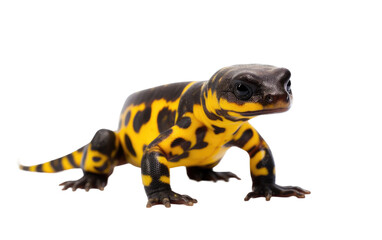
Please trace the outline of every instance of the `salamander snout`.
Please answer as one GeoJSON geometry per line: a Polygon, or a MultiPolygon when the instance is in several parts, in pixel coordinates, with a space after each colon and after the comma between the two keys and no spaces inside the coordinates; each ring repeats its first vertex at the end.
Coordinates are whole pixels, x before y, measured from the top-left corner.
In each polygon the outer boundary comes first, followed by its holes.
{"type": "Polygon", "coordinates": [[[264,87],[264,91],[261,98],[260,103],[265,106],[272,108],[274,107],[279,108],[280,106],[287,107],[290,105],[292,98],[291,82],[290,78],[291,74],[289,70],[284,68],[277,68],[273,73],[268,76],[269,81],[264,81],[263,83],[264,87]]]}

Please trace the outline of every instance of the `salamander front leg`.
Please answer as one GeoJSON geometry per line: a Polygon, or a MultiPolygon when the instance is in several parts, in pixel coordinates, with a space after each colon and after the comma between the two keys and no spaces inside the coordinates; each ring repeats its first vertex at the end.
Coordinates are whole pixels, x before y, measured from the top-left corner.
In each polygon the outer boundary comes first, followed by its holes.
{"type": "Polygon", "coordinates": [[[148,150],[142,160],[141,166],[142,174],[142,179],[144,186],[148,199],[147,206],[148,208],[154,205],[163,204],[167,208],[171,206],[171,204],[182,204],[191,206],[198,201],[186,195],[182,195],[175,192],[171,190],[170,184],[170,180],[169,169],[167,166],[167,160],[161,152],[159,148],[154,147],[148,150]]]}
{"type": "Polygon", "coordinates": [[[244,200],[247,201],[252,198],[264,197],[268,202],[272,196],[279,197],[287,197],[294,196],[298,198],[304,198],[306,194],[310,194],[310,191],[302,189],[303,188],[292,186],[287,186],[285,187],[277,185],[275,182],[274,163],[272,155],[269,149],[264,146],[259,148],[256,152],[250,153],[251,157],[250,161],[252,182],[253,180],[252,192],[248,193],[244,200]]]}
{"type": "Polygon", "coordinates": [[[298,198],[304,198],[306,194],[310,194],[310,192],[299,187],[289,186],[285,187],[277,185],[275,182],[275,167],[272,154],[266,142],[250,124],[246,123],[241,128],[234,136],[233,140],[231,141],[232,145],[239,147],[246,151],[250,157],[250,170],[253,183],[252,188],[252,192],[248,193],[244,200],[248,201],[250,198],[264,197],[268,202],[272,196],[279,197],[286,197],[295,196],[298,198]]]}

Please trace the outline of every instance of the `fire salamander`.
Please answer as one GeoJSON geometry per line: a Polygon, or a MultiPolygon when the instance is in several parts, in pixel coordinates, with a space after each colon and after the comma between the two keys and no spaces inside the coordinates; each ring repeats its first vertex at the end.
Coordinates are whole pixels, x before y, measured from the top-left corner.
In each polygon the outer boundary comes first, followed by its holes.
{"type": "Polygon", "coordinates": [[[285,187],[275,184],[275,168],[272,154],[267,144],[255,129],[247,121],[258,115],[283,112],[289,110],[292,100],[291,83],[289,70],[268,65],[249,64],[225,67],[214,74],[209,81],[197,82],[184,82],[165,85],[137,92],[128,97],[121,112],[118,131],[102,129],[97,132],[89,144],[66,156],[41,164],[27,167],[20,165],[21,170],[40,172],[55,172],[75,168],[82,168],[84,175],[79,180],[62,182],[63,190],[70,188],[74,191],[79,188],[87,190],[94,188],[103,190],[115,166],[128,163],[141,168],[142,181],[148,198],[147,207],[159,204],[169,207],[173,204],[192,205],[198,201],[190,196],[175,193],[170,186],[170,168],[185,166],[189,178],[198,181],[227,181],[231,178],[239,178],[231,172],[216,172],[212,169],[217,165],[230,147],[238,147],[246,151],[250,158],[250,173],[253,181],[252,190],[245,198],[246,202],[251,198],[264,197],[268,201],[272,196],[283,197],[295,196],[302,199],[310,192],[299,187],[285,187]]]}

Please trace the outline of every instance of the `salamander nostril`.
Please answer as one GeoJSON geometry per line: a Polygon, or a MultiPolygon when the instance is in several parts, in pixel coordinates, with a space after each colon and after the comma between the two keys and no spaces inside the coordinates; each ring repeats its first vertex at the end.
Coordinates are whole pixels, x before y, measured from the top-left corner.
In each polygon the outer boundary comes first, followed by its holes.
{"type": "Polygon", "coordinates": [[[271,103],[273,100],[273,99],[272,95],[267,95],[265,96],[265,100],[267,103],[271,103]]]}

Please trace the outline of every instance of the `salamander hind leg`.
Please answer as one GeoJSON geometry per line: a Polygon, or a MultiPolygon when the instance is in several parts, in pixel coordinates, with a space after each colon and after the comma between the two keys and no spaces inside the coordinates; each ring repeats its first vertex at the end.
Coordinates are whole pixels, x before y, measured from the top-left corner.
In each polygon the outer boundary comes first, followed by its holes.
{"type": "Polygon", "coordinates": [[[228,182],[230,178],[235,178],[239,180],[241,180],[237,175],[231,172],[214,172],[212,168],[204,167],[187,167],[187,174],[190,179],[197,181],[210,181],[217,182],[218,180],[222,180],[228,182]]]}
{"type": "Polygon", "coordinates": [[[106,185],[107,185],[108,177],[112,174],[114,166],[117,164],[116,156],[118,152],[119,146],[119,141],[117,135],[112,131],[104,129],[100,129],[95,135],[90,143],[85,148],[82,158],[81,167],[84,173],[83,177],[77,180],[73,181],[69,181],[61,183],[60,186],[63,186],[63,190],[70,188],[74,191],[79,188],[88,191],[92,188],[103,190],[106,185]]]}

